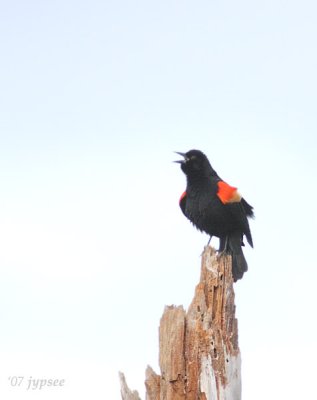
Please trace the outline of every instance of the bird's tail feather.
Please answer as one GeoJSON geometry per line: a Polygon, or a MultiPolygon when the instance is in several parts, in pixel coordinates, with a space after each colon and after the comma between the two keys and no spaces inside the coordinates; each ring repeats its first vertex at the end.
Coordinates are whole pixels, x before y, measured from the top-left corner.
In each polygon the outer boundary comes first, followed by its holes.
{"type": "Polygon", "coordinates": [[[241,254],[232,254],[232,273],[234,282],[235,282],[243,277],[244,272],[246,272],[248,270],[248,266],[245,258],[241,249],[241,254]]]}
{"type": "MultiPolygon", "coordinates": [[[[244,273],[248,270],[248,266],[242,250],[242,246],[243,244],[242,239],[240,234],[233,233],[228,236],[225,241],[225,246],[224,251],[229,253],[232,257],[232,273],[234,282],[242,278],[244,273]]],[[[222,247],[222,244],[219,246],[222,247]]]]}

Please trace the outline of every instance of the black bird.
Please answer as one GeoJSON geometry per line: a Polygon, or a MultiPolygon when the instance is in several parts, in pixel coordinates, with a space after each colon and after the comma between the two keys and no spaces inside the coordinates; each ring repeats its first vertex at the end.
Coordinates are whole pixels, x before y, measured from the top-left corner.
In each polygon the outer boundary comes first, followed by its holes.
{"type": "Polygon", "coordinates": [[[253,217],[253,207],[249,205],[239,193],[236,187],[232,187],[222,180],[213,168],[205,154],[198,150],[191,150],[186,153],[175,152],[183,157],[183,160],[177,161],[180,165],[187,178],[187,186],[179,201],[180,207],[185,216],[200,230],[205,232],[209,235],[218,237],[220,241],[219,251],[232,255],[232,274],[235,282],[242,277],[248,268],[242,249],[244,235],[252,248],[253,244],[250,228],[248,221],[248,217],[253,217]]]}

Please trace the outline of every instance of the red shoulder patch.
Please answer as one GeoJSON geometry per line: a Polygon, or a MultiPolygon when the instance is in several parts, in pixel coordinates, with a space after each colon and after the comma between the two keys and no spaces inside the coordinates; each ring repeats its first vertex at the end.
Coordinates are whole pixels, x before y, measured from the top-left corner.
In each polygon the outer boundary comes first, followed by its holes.
{"type": "Polygon", "coordinates": [[[223,204],[231,203],[236,202],[240,202],[241,200],[241,196],[238,192],[236,187],[233,187],[223,181],[219,181],[217,184],[218,186],[218,190],[217,195],[223,204]]]}
{"type": "Polygon", "coordinates": [[[181,203],[181,202],[187,195],[186,191],[184,191],[181,196],[179,200],[179,203],[181,203]]]}

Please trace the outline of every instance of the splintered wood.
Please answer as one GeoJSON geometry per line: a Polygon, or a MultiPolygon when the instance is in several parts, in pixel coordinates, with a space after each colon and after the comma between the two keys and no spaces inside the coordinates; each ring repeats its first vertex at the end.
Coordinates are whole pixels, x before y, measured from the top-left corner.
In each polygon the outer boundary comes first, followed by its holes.
{"type": "Polygon", "coordinates": [[[160,322],[159,334],[160,344],[160,353],[159,360],[161,375],[157,375],[149,366],[146,372],[146,400],[241,400],[240,354],[238,346],[238,329],[235,314],[233,283],[231,269],[231,258],[227,256],[218,257],[214,249],[208,246],[203,251],[200,281],[196,288],[194,297],[186,314],[182,306],[170,306],[166,307],[160,322]]]}
{"type": "Polygon", "coordinates": [[[119,376],[121,388],[121,394],[122,400],[141,400],[139,396],[137,391],[131,391],[128,386],[124,375],[122,372],[119,372],[119,376]]]}

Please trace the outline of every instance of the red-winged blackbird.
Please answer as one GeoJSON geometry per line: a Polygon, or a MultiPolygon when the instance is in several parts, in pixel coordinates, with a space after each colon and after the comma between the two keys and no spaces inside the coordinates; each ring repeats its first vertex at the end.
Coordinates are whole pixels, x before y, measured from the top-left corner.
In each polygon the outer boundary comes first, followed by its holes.
{"type": "Polygon", "coordinates": [[[253,247],[252,238],[247,217],[253,217],[253,207],[248,204],[241,196],[238,192],[236,187],[232,187],[222,180],[211,166],[205,154],[198,150],[191,150],[186,153],[176,152],[185,159],[179,161],[175,161],[181,164],[181,168],[187,178],[187,187],[180,199],[180,207],[185,216],[200,230],[205,232],[211,236],[217,236],[220,240],[220,244],[219,251],[232,254],[232,272],[234,281],[241,279],[244,273],[248,268],[241,246],[244,246],[243,239],[244,234],[249,244],[253,247]]]}

